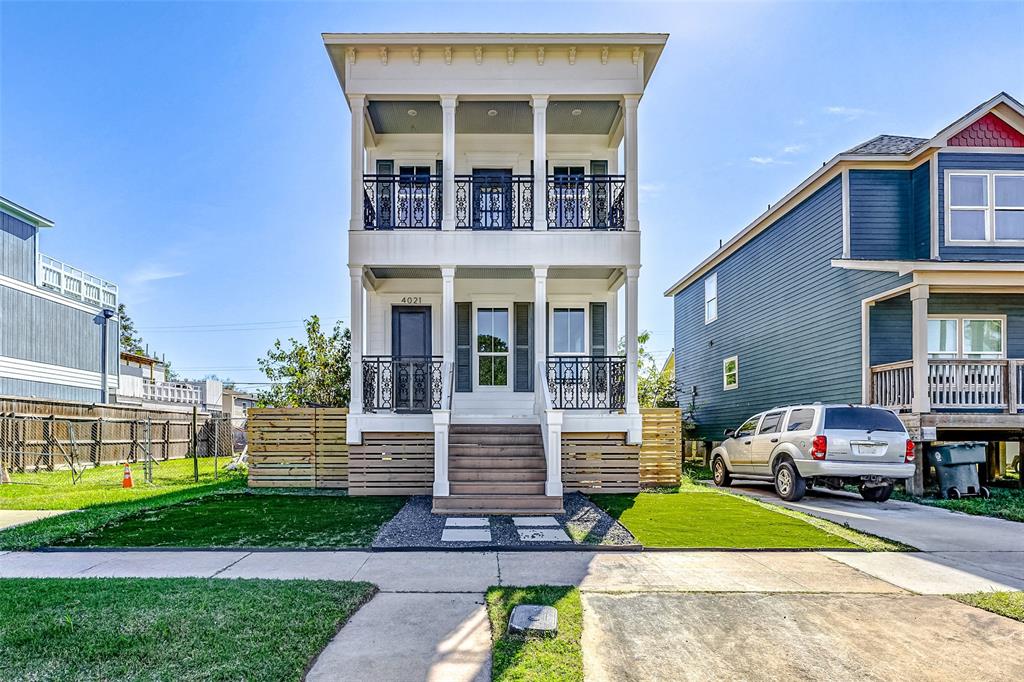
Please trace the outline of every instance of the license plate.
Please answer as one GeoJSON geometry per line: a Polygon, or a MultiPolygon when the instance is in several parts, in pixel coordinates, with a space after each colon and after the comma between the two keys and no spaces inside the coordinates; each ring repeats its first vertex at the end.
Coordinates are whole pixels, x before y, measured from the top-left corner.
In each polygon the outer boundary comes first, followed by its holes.
{"type": "Polygon", "coordinates": [[[873,443],[861,443],[853,445],[854,454],[862,456],[879,456],[885,453],[886,448],[885,444],[873,443]]]}

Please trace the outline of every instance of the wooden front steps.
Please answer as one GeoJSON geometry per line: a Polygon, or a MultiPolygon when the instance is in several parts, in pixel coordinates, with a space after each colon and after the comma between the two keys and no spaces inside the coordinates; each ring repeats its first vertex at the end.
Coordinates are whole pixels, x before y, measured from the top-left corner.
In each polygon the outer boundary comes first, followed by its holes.
{"type": "Polygon", "coordinates": [[[433,512],[448,514],[563,514],[562,498],[545,496],[546,463],[540,426],[534,425],[518,425],[452,424],[449,436],[449,475],[450,495],[446,497],[434,497],[433,512]]]}

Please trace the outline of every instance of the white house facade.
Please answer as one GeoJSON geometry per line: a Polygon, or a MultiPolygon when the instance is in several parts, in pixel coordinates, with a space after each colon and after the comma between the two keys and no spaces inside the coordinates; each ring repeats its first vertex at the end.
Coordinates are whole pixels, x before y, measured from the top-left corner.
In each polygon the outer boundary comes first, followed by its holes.
{"type": "Polygon", "coordinates": [[[351,211],[348,242],[352,333],[352,391],[347,438],[352,447],[365,443],[369,434],[433,433],[433,502],[437,511],[551,511],[562,507],[563,480],[561,462],[563,434],[605,434],[621,447],[640,444],[642,425],[637,396],[637,287],[641,264],[637,143],[639,102],[668,36],[660,34],[324,34],[324,42],[351,111],[351,211]]]}

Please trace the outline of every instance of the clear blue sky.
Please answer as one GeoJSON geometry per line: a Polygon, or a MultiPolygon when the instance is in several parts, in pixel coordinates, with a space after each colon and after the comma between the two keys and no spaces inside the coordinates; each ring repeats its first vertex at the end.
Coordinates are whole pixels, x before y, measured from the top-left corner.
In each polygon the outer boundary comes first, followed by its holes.
{"type": "Polygon", "coordinates": [[[927,137],[1001,89],[1024,99],[1024,2],[933,4],[919,3],[569,4],[317,3],[2,3],[0,11],[0,193],[58,223],[42,235],[41,250],[120,284],[124,300],[152,350],[165,353],[185,375],[216,374],[242,381],[260,380],[255,361],[277,337],[300,333],[298,321],[311,314],[347,321],[348,112],[319,36],[324,31],[654,31],[672,34],[640,108],[641,217],[643,234],[640,325],[654,333],[652,348],[662,358],[671,347],[672,310],[663,290],[834,154],[881,132],[927,137]],[[214,332],[199,325],[234,325],[214,332]]]}

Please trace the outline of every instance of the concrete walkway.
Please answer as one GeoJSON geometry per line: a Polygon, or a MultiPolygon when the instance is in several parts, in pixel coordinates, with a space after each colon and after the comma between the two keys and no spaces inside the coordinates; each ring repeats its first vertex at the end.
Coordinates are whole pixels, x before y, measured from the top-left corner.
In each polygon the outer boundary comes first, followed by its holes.
{"type": "Polygon", "coordinates": [[[66,510],[0,510],[0,530],[14,526],[20,525],[41,519],[68,513],[66,510]]]}

